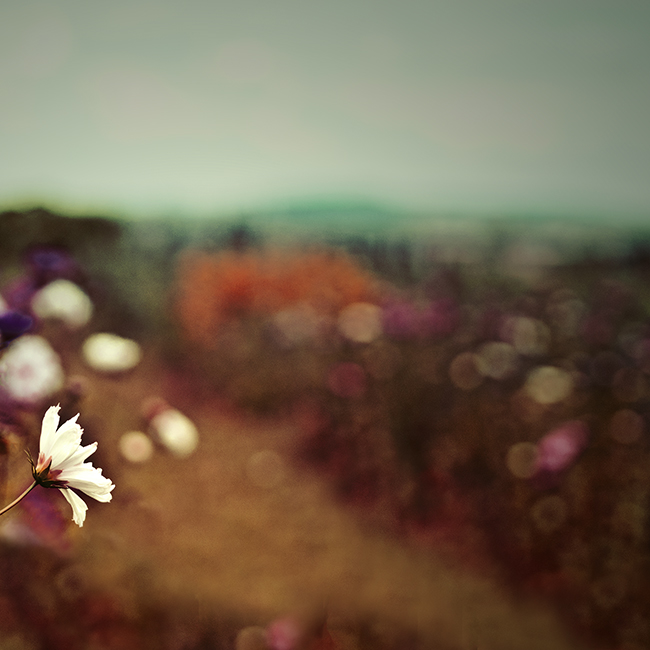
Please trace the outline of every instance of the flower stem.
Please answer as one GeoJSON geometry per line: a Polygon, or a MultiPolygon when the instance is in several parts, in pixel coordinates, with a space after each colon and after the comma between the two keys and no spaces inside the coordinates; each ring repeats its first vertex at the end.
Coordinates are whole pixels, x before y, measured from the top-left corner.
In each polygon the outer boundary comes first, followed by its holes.
{"type": "Polygon", "coordinates": [[[0,510],[0,515],[5,513],[19,503],[22,499],[26,497],[37,484],[35,480],[24,492],[11,503],[0,510]]]}

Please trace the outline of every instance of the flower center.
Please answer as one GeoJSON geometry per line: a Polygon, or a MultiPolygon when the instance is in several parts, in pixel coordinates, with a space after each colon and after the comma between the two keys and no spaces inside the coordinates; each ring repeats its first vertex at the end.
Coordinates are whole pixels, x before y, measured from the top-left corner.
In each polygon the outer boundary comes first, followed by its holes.
{"type": "Polygon", "coordinates": [[[55,487],[60,489],[67,487],[67,481],[61,480],[58,478],[63,471],[59,469],[53,470],[51,469],[52,457],[45,458],[44,454],[39,452],[38,463],[34,466],[32,462],[32,471],[33,477],[36,483],[44,487],[55,487]]]}

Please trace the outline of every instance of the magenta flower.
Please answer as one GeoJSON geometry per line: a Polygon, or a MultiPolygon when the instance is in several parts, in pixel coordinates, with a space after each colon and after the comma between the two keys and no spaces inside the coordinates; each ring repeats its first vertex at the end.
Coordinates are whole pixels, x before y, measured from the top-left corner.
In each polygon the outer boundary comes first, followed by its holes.
{"type": "Polygon", "coordinates": [[[546,474],[556,474],[570,467],[586,447],[589,436],[589,430],[584,422],[576,420],[577,421],[568,421],[544,436],[537,445],[538,453],[535,468],[535,475],[546,474]]]}

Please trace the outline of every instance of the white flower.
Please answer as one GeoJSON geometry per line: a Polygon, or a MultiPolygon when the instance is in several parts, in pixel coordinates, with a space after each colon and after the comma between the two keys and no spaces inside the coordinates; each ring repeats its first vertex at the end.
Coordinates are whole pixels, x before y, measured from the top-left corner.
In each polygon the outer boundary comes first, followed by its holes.
{"type": "Polygon", "coordinates": [[[166,408],[151,420],[150,425],[154,433],[160,442],[173,454],[179,457],[186,457],[192,454],[198,446],[199,440],[199,434],[197,429],[193,422],[178,410],[171,408],[166,408]]]}
{"type": "Polygon", "coordinates": [[[28,404],[35,404],[50,396],[62,388],[64,381],[64,374],[59,357],[44,337],[36,335],[23,335],[10,346],[0,361],[0,385],[3,389],[13,400],[28,404]]]}
{"type": "Polygon", "coordinates": [[[40,319],[54,318],[62,320],[70,329],[78,329],[86,325],[91,319],[93,312],[93,304],[87,294],[77,285],[65,279],[57,279],[43,287],[33,296],[31,304],[33,313],[40,319]]]}
{"type": "Polygon", "coordinates": [[[33,470],[34,479],[41,486],[59,488],[73,509],[73,521],[81,527],[86,517],[87,505],[74,490],[78,490],[101,502],[109,502],[112,498],[111,492],[114,488],[112,481],[102,475],[102,470],[94,467],[91,462],[84,462],[97,448],[96,442],[84,447],[80,446],[83,430],[76,422],[79,414],[58,427],[60,405],[49,407],[43,418],[38,461],[33,470]]]}
{"type": "Polygon", "coordinates": [[[87,364],[96,371],[108,373],[118,373],[132,369],[139,363],[142,355],[141,348],[135,341],[109,333],[94,333],[83,342],[82,353],[87,364]]]}

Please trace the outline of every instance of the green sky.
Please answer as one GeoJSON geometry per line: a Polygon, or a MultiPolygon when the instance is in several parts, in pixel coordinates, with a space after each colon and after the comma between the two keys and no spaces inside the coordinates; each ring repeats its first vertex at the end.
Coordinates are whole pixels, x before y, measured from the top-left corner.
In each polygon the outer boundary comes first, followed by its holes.
{"type": "Polygon", "coordinates": [[[181,212],[191,214],[236,210],[313,197],[368,199],[406,208],[479,211],[509,210],[650,213],[650,2],[587,0],[447,0],[443,2],[331,0],[238,0],[234,2],[135,0],[0,1],[0,207],[38,201],[77,210],[88,209],[136,214],[181,212]]]}

